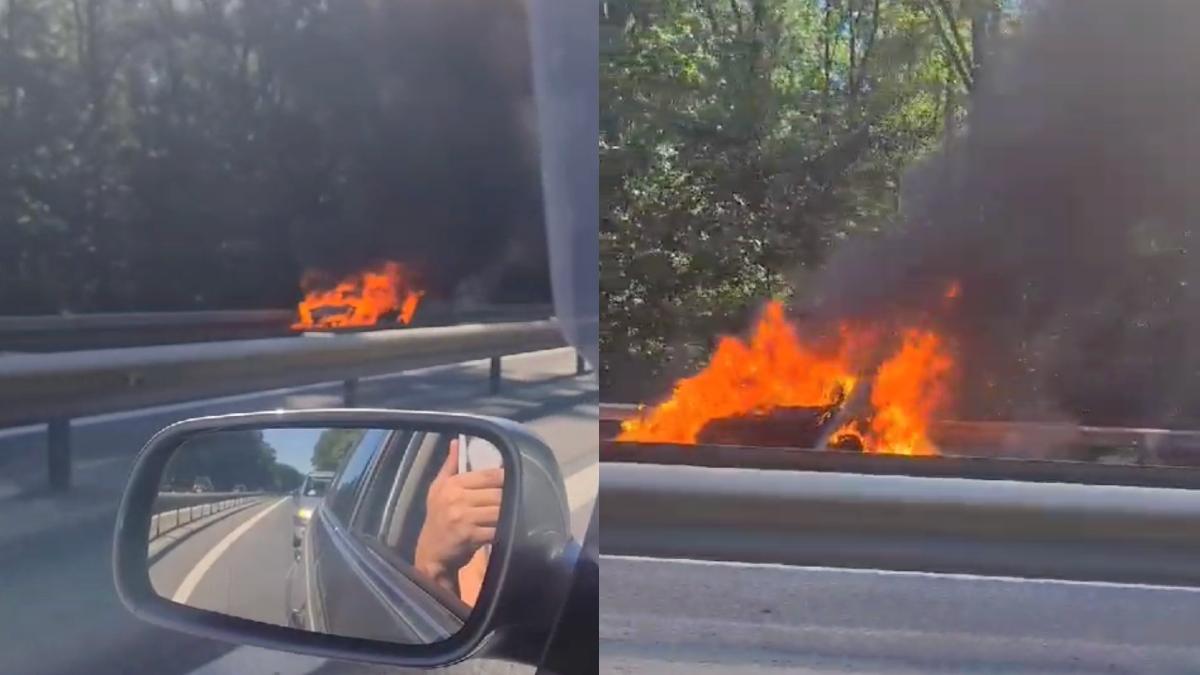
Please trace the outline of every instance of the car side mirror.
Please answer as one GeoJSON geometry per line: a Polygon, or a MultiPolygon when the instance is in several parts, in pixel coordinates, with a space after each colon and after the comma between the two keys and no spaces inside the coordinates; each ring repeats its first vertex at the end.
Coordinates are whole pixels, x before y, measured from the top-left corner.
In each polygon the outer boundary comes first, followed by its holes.
{"type": "Polygon", "coordinates": [[[149,622],[205,637],[332,658],[421,668],[448,665],[478,655],[535,665],[568,590],[579,547],[571,538],[565,486],[553,454],[536,435],[513,421],[473,415],[356,409],[279,411],[200,418],[174,424],[154,435],[137,457],[118,514],[114,542],[114,576],[119,598],[134,614],[149,622]],[[172,494],[166,486],[202,472],[232,483],[275,485],[275,490],[172,494]],[[294,500],[296,479],[340,464],[341,472],[320,500],[294,500]]]}

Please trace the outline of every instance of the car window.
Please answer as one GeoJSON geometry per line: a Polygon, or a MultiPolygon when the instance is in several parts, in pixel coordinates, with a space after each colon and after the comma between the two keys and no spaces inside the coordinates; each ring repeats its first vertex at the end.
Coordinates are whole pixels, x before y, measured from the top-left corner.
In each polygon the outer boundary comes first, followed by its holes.
{"type": "Polygon", "coordinates": [[[463,619],[469,615],[470,608],[457,593],[443,587],[415,567],[415,545],[426,519],[426,499],[430,486],[447,456],[450,438],[438,433],[419,433],[389,444],[376,461],[354,517],[351,533],[355,541],[370,549],[395,572],[414,582],[445,607],[463,619]]]}
{"type": "Polygon", "coordinates": [[[409,432],[394,434],[382,452],[371,473],[371,477],[365,489],[358,511],[355,515],[352,529],[356,535],[377,539],[385,529],[390,504],[394,503],[399,489],[404,481],[404,464],[409,455],[409,448],[426,434],[409,432]]]}
{"type": "Polygon", "coordinates": [[[405,487],[409,493],[407,503],[395,505],[393,515],[397,521],[395,531],[399,534],[391,544],[391,548],[401,558],[407,561],[414,560],[417,539],[426,517],[426,505],[425,500],[431,485],[449,450],[449,438],[435,437],[422,448],[422,460],[415,469],[415,474],[409,477],[405,487]]]}
{"type": "Polygon", "coordinates": [[[353,450],[349,453],[332,486],[332,493],[328,500],[330,508],[343,524],[351,522],[358,496],[359,487],[377,453],[391,433],[383,430],[346,430],[362,434],[362,438],[358,440],[353,450]]]}
{"type": "Polygon", "coordinates": [[[431,433],[416,433],[390,443],[381,454],[372,471],[352,523],[352,532],[361,540],[368,540],[386,549],[400,559],[411,562],[416,538],[425,517],[425,499],[430,485],[446,456],[449,439],[441,434],[431,433]]]}

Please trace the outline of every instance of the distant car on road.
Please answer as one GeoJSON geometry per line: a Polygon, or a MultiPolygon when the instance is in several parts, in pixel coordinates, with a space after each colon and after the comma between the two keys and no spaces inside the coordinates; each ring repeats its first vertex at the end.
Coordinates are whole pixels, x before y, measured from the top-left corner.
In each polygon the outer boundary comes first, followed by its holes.
{"type": "Polygon", "coordinates": [[[293,547],[298,549],[301,544],[301,539],[313,512],[321,502],[334,476],[334,471],[315,471],[308,474],[301,485],[293,495],[293,499],[296,505],[296,510],[293,520],[294,530],[293,547]]]}
{"type": "Polygon", "coordinates": [[[233,491],[236,492],[245,492],[247,489],[245,485],[243,484],[238,484],[234,486],[233,491]]]}
{"type": "Polygon", "coordinates": [[[212,492],[214,488],[210,479],[206,476],[200,476],[195,479],[192,488],[192,492],[197,493],[201,493],[212,492]]]}

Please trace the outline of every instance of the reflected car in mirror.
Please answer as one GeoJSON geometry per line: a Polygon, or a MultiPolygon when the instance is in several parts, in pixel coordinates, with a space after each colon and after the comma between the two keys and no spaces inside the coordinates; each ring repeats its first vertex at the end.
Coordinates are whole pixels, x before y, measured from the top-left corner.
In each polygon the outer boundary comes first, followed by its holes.
{"type": "MultiPolygon", "coordinates": [[[[403,666],[450,663],[479,648],[487,634],[529,636],[528,631],[547,630],[554,617],[538,615],[537,606],[563,599],[578,545],[569,535],[565,488],[550,451],[532,434],[510,421],[469,415],[349,410],[277,412],[191,420],[165,429],[140,454],[118,520],[114,557],[119,595],[130,609],[151,621],[215,637],[352,659],[367,655],[403,666]],[[205,484],[205,491],[180,495],[169,488],[179,484],[205,484]]],[[[502,637],[487,643],[493,655],[518,661],[533,657],[502,637]]]]}

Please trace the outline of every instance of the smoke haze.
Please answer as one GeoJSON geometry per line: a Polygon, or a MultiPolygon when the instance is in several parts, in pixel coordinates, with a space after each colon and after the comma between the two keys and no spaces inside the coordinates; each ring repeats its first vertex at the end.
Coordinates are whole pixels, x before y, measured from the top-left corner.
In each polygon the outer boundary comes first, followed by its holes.
{"type": "Polygon", "coordinates": [[[961,372],[957,415],[975,418],[1067,418],[1103,424],[1186,424],[1200,419],[1200,267],[1196,263],[1195,240],[1200,214],[1200,55],[1200,3],[1177,0],[1047,2],[1029,10],[1022,27],[990,60],[972,98],[969,128],[906,177],[902,203],[903,219],[879,238],[841,248],[824,271],[816,304],[804,313],[822,325],[842,319],[911,321],[917,312],[941,326],[956,342],[961,372]],[[952,310],[931,312],[952,280],[961,283],[962,296],[952,310]]]}

